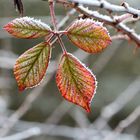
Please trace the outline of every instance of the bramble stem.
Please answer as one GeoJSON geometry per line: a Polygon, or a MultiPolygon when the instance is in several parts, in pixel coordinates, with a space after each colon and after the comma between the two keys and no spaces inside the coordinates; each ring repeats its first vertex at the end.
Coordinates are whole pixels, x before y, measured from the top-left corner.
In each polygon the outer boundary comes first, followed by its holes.
{"type": "Polygon", "coordinates": [[[60,36],[58,34],[57,36],[58,40],[64,54],[68,53],[67,52],[63,42],[60,36]]]}
{"type": "Polygon", "coordinates": [[[56,34],[51,34],[49,38],[45,38],[46,42],[50,42],[51,40],[55,35],[56,34]]]}
{"type": "Polygon", "coordinates": [[[51,17],[52,23],[55,31],[57,31],[57,26],[55,14],[54,9],[54,1],[53,0],[49,0],[49,5],[51,17]]]}
{"type": "MultiPolygon", "coordinates": [[[[53,26],[54,27],[54,33],[57,36],[60,45],[64,54],[65,53],[66,55],[67,52],[63,42],[59,34],[61,34],[58,32],[58,29],[57,29],[56,16],[55,16],[55,12],[54,12],[54,0],[49,0],[50,14],[51,14],[51,20],[52,20],[53,26]],[[59,34],[58,33],[59,33],[59,34]]],[[[67,33],[64,31],[64,33],[67,33]]]]}

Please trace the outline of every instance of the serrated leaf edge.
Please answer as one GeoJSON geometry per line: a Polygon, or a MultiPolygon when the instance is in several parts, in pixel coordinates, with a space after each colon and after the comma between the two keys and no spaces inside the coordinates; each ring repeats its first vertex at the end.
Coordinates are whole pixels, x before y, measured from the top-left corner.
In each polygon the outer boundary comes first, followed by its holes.
{"type": "MultiPolygon", "coordinates": [[[[95,87],[91,98],[89,102],[86,102],[87,106],[86,111],[89,112],[91,111],[90,106],[93,99],[96,93],[97,87],[98,82],[97,82],[96,78],[96,74],[95,76],[92,71],[83,63],[76,57],[70,53],[66,53],[62,55],[60,61],[61,63],[61,59],[62,60],[64,56],[68,56],[69,55],[78,61],[79,63],[80,64],[93,76],[94,80],[94,85],[93,86],[95,87]]],[[[70,102],[72,102],[66,98],[65,97],[65,96],[61,94],[62,96],[64,99],[70,102]]],[[[79,104],[77,103],[73,103],[73,102],[71,103],[75,104],[79,106],[79,104]]],[[[62,92],[61,91],[59,87],[58,89],[60,93],[62,92]]],[[[80,106],[81,107],[84,109],[86,109],[84,107],[80,106]]],[[[59,64],[60,66],[60,63],[59,64]]],[[[57,75],[56,76],[57,78],[57,75]]]]}

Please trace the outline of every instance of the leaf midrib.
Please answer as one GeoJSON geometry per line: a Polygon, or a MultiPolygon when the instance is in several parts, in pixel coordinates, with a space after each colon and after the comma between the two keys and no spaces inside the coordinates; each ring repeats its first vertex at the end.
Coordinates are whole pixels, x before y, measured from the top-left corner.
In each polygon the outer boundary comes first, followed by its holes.
{"type": "Polygon", "coordinates": [[[45,29],[46,30],[42,29],[36,29],[23,27],[14,27],[12,28],[25,30],[38,31],[48,33],[51,31],[48,29],[49,30],[45,29]]]}
{"type": "Polygon", "coordinates": [[[68,59],[66,59],[68,67],[69,70],[71,74],[72,80],[76,86],[76,87],[80,93],[81,97],[82,95],[82,93],[79,87],[78,86],[78,85],[73,75],[73,72],[71,70],[71,66],[70,65],[68,56],[66,54],[66,58],[68,59]]]}
{"type": "Polygon", "coordinates": [[[28,76],[33,67],[40,55],[46,47],[46,46],[42,48],[37,56],[37,57],[34,61],[27,73],[24,79],[23,80],[23,85],[25,83],[26,79],[28,76]]]}
{"type": "Polygon", "coordinates": [[[105,38],[101,37],[103,38],[100,37],[92,36],[84,34],[75,33],[71,33],[72,38],[74,36],[82,37],[86,37],[92,39],[103,39],[101,40],[106,39],[108,38],[105,38]],[[74,34],[74,35],[73,36],[73,34],[74,34]]]}

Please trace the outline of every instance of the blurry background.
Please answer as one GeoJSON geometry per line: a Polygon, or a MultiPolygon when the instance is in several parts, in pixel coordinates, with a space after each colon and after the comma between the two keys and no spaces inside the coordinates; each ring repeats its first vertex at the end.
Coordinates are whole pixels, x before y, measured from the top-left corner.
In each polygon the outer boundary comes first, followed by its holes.
{"type": "MultiPolygon", "coordinates": [[[[2,29],[3,25],[20,16],[15,10],[12,0],[0,0],[0,127],[4,128],[6,129],[0,129],[0,135],[6,132],[7,130],[5,123],[11,124],[15,124],[6,135],[15,135],[18,133],[24,137],[29,135],[29,138],[24,138],[30,140],[53,140],[86,139],[84,140],[91,139],[97,140],[103,139],[106,135],[111,134],[112,130],[117,127],[120,121],[124,119],[136,109],[140,104],[140,51],[138,48],[135,54],[133,52],[136,45],[132,42],[121,40],[114,40],[112,44],[104,51],[102,53],[90,55],[82,51],[77,49],[74,45],[69,42],[67,38],[63,38],[66,47],[69,52],[73,53],[93,71],[97,78],[98,82],[98,86],[96,94],[91,105],[91,113],[87,113],[82,109],[77,106],[65,101],[58,90],[55,81],[55,73],[61,53],[61,49],[57,42],[55,43],[50,64],[45,78],[42,84],[38,87],[33,89],[29,89],[21,93],[18,89],[13,73],[13,66],[17,57],[28,49],[41,42],[44,39],[27,40],[14,38],[2,29]],[[11,120],[7,118],[11,116],[11,120]]],[[[51,26],[50,20],[48,3],[40,0],[23,0],[24,6],[24,15],[37,18],[47,23],[51,26]]],[[[139,118],[128,127],[123,130],[123,133],[112,139],[121,140],[136,140],[140,139],[140,118],[139,118]]],[[[70,9],[67,9],[62,6],[57,4],[55,9],[58,23],[62,20],[70,9]]],[[[140,8],[140,0],[126,0],[130,5],[137,8],[140,8]]],[[[140,22],[128,26],[135,28],[138,34],[140,32],[140,22]]],[[[67,23],[63,27],[62,29],[78,16],[77,14],[71,16],[67,23]]],[[[107,26],[112,36],[116,32],[111,27],[107,26]]],[[[113,3],[119,4],[123,1],[117,0],[113,3]]],[[[19,139],[23,139],[23,138],[17,137],[19,139]]],[[[8,139],[12,140],[12,138],[8,139]]]]}

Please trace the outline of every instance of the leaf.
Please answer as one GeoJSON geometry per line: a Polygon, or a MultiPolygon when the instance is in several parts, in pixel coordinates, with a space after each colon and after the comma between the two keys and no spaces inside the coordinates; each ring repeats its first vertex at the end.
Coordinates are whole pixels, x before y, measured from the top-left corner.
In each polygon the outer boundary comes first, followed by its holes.
{"type": "Polygon", "coordinates": [[[30,88],[36,86],[40,83],[44,76],[46,72],[46,70],[48,66],[49,61],[51,53],[51,47],[47,42],[43,42],[28,50],[18,58],[14,67],[14,71],[15,77],[17,81],[19,89],[21,91],[27,88],[30,88]]]}
{"type": "Polygon", "coordinates": [[[102,26],[102,24],[98,22],[96,22],[91,19],[80,19],[75,21],[68,27],[67,32],[68,37],[76,46],[89,53],[95,53],[100,52],[105,48],[111,43],[111,39],[106,28],[102,26]]]}
{"type": "Polygon", "coordinates": [[[12,21],[6,25],[5,24],[4,29],[10,33],[12,35],[18,38],[24,38],[28,39],[33,38],[31,39],[36,38],[43,37],[48,35],[52,32],[51,31],[50,27],[46,24],[40,21],[41,20],[36,20],[32,18],[28,17],[24,17],[22,18],[18,18],[12,21]]]}
{"type": "Polygon", "coordinates": [[[96,84],[97,84],[95,76],[93,75],[91,71],[84,66],[80,61],[71,54],[69,53],[65,54],[62,55],[59,66],[57,71],[56,78],[56,82],[59,89],[59,90],[64,98],[69,101],[82,107],[88,112],[90,112],[90,104],[93,97],[96,91],[96,84]]]}

